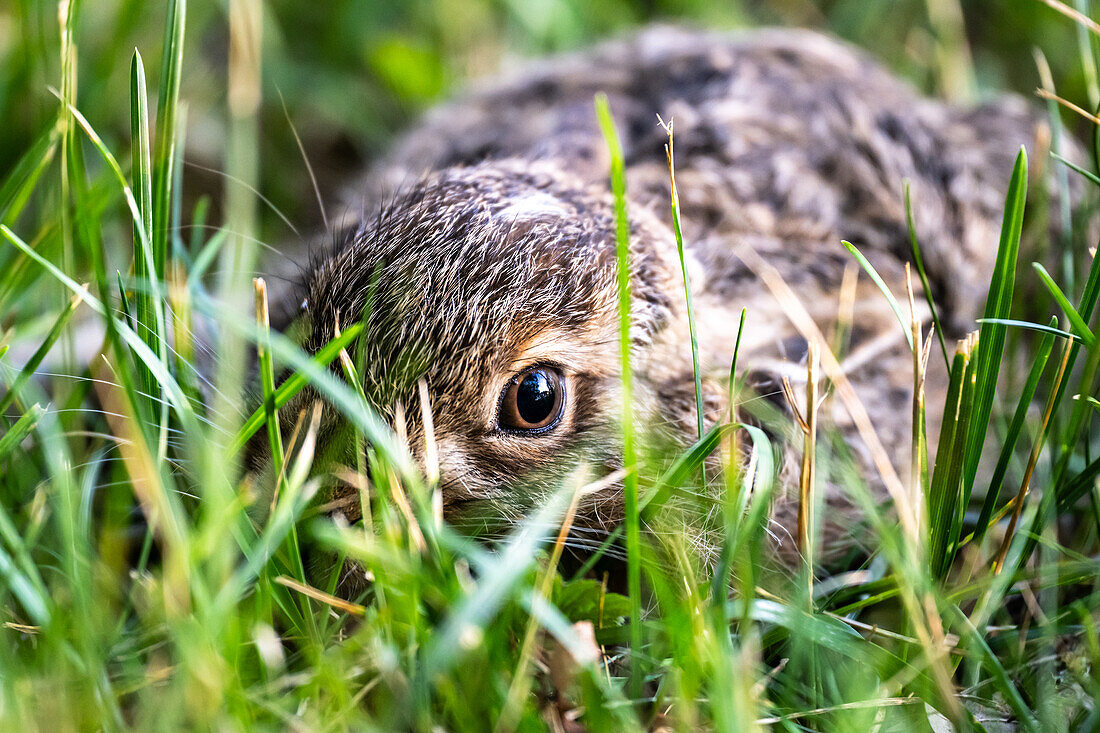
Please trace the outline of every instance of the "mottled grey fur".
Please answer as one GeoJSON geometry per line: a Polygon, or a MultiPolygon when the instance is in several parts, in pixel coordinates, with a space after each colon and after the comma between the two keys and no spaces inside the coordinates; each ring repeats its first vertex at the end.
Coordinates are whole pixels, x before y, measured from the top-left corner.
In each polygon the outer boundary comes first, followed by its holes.
{"type": "MultiPolygon", "coordinates": [[[[728,367],[739,311],[749,309],[739,364],[762,391],[773,391],[781,375],[804,380],[805,342],[743,256],[750,249],[779,271],[826,334],[835,326],[843,273],[853,262],[839,242],[850,239],[867,255],[896,296],[904,297],[903,264],[910,257],[901,186],[910,180],[932,290],[952,338],[973,327],[988,284],[1011,161],[1022,144],[1041,157],[1039,115],[1017,98],[964,109],[921,97],[857,50],[813,32],[774,29],[729,36],[657,28],[487,82],[461,99],[433,110],[355,188],[363,207],[332,253],[315,264],[304,287],[311,348],[330,339],[336,324],[358,320],[376,279],[367,340],[366,392],[387,416],[402,402],[414,453],[423,454],[416,381],[427,380],[440,456],[444,507],[449,518],[519,517],[582,460],[605,471],[620,465],[614,222],[606,147],[597,126],[592,97],[606,92],[623,141],[632,229],[633,343],[641,427],[683,444],[694,431],[694,401],[683,297],[670,221],[670,193],[660,116],[674,120],[678,187],[706,372],[710,421],[721,412],[719,382],[728,367]],[[545,435],[523,438],[497,429],[494,415],[502,381],[530,363],[551,363],[569,374],[568,410],[561,426],[545,435]]],[[[898,469],[908,464],[911,358],[899,324],[869,279],[860,273],[855,295],[854,329],[844,364],[898,469]]],[[[827,402],[821,421],[845,435],[874,491],[882,486],[844,409],[827,402]]],[[[578,525],[603,530],[622,518],[617,486],[587,503],[578,525]]],[[[781,553],[792,549],[793,503],[783,495],[774,509],[781,553]]],[[[826,545],[858,543],[845,534],[850,512],[824,512],[826,545]]],[[[849,506],[826,475],[821,488],[830,507],[849,506]]],[[[934,413],[943,400],[942,381],[932,375],[928,399],[934,413]]],[[[350,443],[338,448],[336,458],[354,466],[350,443]]],[[[789,465],[798,447],[782,447],[789,465]]]]}

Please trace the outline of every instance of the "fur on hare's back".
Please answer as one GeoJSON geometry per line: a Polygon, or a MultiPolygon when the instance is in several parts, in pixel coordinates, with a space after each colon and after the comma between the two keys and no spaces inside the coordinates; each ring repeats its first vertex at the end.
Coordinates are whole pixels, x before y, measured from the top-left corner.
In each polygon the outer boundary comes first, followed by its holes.
{"type": "MultiPolygon", "coordinates": [[[[775,281],[784,281],[827,339],[847,331],[837,355],[895,468],[909,465],[912,359],[904,333],[885,299],[840,243],[849,239],[864,252],[895,296],[905,294],[904,267],[911,251],[901,190],[909,181],[931,289],[952,338],[972,328],[988,286],[1008,178],[1021,144],[1042,156],[1043,127],[1035,111],[1015,97],[965,109],[921,97],[862,53],[833,39],[808,31],[772,30],[725,34],[655,28],[581,52],[540,62],[513,74],[481,82],[464,96],[429,112],[351,191],[358,218],[345,223],[334,249],[314,261],[297,302],[311,349],[329,340],[337,326],[368,314],[364,383],[370,401],[389,419],[400,412],[413,454],[425,459],[420,383],[427,386],[445,515],[460,526],[491,535],[531,510],[583,463],[595,477],[622,465],[614,211],[608,176],[609,158],[592,100],[606,93],[623,144],[631,228],[633,355],[638,432],[683,445],[695,437],[695,397],[681,274],[670,224],[670,187],[661,117],[674,123],[676,179],[699,333],[708,423],[724,415],[724,385],[742,307],[748,309],[738,371],[762,398],[739,405],[739,418],[767,426],[781,455],[783,489],[773,512],[780,554],[791,557],[798,440],[781,422],[787,406],[777,395],[784,376],[802,393],[808,334],[792,322],[790,305],[775,298],[775,281]],[[515,399],[560,412],[552,425],[515,428],[515,399]]],[[[585,499],[574,533],[578,547],[596,546],[622,516],[621,487],[615,482],[585,499]]],[[[884,482],[844,405],[830,397],[821,406],[822,429],[841,432],[870,490],[882,495],[884,482]]],[[[849,530],[855,515],[836,478],[818,477],[827,510],[821,513],[826,548],[857,545],[849,530]]],[[[350,434],[333,410],[325,410],[327,458],[355,466],[350,434]]],[[[944,391],[942,373],[928,377],[931,443],[944,391]]],[[[931,323],[917,282],[918,316],[931,323]]]]}

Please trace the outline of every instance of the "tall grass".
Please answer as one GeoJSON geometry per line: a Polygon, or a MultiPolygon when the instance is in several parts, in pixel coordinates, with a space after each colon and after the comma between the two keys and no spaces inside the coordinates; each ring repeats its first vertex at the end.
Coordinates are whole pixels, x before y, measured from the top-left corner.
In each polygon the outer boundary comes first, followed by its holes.
{"type": "MultiPolygon", "coordinates": [[[[577,500],[600,478],[578,474],[496,547],[477,544],[440,522],[437,475],[420,476],[403,441],[368,406],[350,348],[363,334],[362,322],[347,322],[312,356],[269,327],[266,283],[254,283],[255,318],[224,306],[241,281],[210,295],[210,269],[220,256],[232,279],[246,275],[252,194],[234,193],[232,225],[208,228],[210,201],[191,202],[180,185],[190,9],[177,0],[167,4],[160,66],[147,75],[141,52],[129,54],[129,145],[102,136],[82,86],[80,43],[91,7],[68,2],[56,55],[60,78],[53,109],[0,184],[0,383],[0,614],[0,727],[6,730],[87,729],[512,730],[580,725],[596,730],[658,728],[883,730],[982,729],[1006,718],[1025,730],[1093,730],[1100,722],[1100,666],[1096,394],[1100,349],[1094,334],[1100,267],[1085,254],[1088,222],[1072,220],[1073,266],[1085,279],[1025,266],[1026,162],[1022,154],[1006,187],[1004,227],[981,327],[956,350],[946,405],[935,461],[924,456],[922,400],[915,399],[914,440],[918,506],[881,506],[824,419],[805,442],[805,566],[795,575],[772,561],[767,514],[776,484],[775,448],[760,428],[734,423],[735,411],[679,454],[661,454],[633,431],[628,367],[624,372],[626,594],[590,574],[561,577],[557,564],[577,500]],[[868,517],[864,544],[878,548],[872,557],[832,576],[813,575],[810,487],[823,480],[843,486],[868,517]],[[317,504],[330,476],[318,475],[320,402],[291,413],[301,394],[321,394],[368,447],[340,478],[358,487],[364,522],[349,526],[330,520],[317,504]],[[256,409],[242,408],[241,375],[199,364],[207,342],[257,347],[256,409]],[[337,598],[339,568],[320,578],[302,548],[356,562],[369,584],[355,598],[337,598]],[[266,441],[275,459],[268,496],[240,469],[249,441],[266,441]],[[684,521],[711,532],[718,558],[701,563],[684,521]],[[1051,298],[1023,310],[1018,291],[1026,285],[1051,298]],[[156,117],[150,113],[148,78],[156,79],[156,117]],[[698,501],[704,464],[707,500],[698,501]]],[[[630,355],[626,186],[608,107],[597,104],[611,150],[617,207],[623,358],[630,355]]],[[[260,180],[250,165],[259,130],[246,95],[229,126],[239,138],[236,178],[260,180]]],[[[915,385],[930,347],[883,283],[914,350],[915,385]]],[[[1096,169],[1070,168],[1085,187],[1100,188],[1096,169]]],[[[1091,43],[1081,42],[1080,61],[1095,86],[1091,43]]],[[[819,338],[825,374],[840,355],[819,338]]],[[[740,395],[735,344],[729,393],[740,395]]],[[[874,271],[852,246],[853,263],[874,271]]],[[[804,415],[811,428],[813,391],[804,415]]]]}

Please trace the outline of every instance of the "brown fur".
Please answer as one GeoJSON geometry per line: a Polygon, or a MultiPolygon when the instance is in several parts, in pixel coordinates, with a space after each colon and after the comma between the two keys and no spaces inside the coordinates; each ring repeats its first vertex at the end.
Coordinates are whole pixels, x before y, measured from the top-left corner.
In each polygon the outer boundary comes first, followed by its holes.
{"type": "MultiPolygon", "coordinates": [[[[339,246],[313,268],[304,287],[310,349],[331,339],[335,325],[359,319],[377,277],[368,319],[366,393],[383,414],[392,417],[394,405],[416,406],[416,380],[427,381],[439,453],[445,514],[454,520],[521,517],[581,461],[610,471],[621,464],[614,217],[608,182],[608,155],[596,123],[592,96],[606,92],[624,143],[632,234],[633,342],[640,424],[683,445],[692,438],[695,409],[682,287],[670,224],[668,175],[657,114],[675,121],[678,185],[703,352],[712,419],[722,411],[718,385],[729,364],[739,311],[749,309],[739,363],[764,393],[774,393],[781,375],[804,381],[805,341],[742,255],[750,249],[776,268],[827,334],[836,324],[840,283],[852,261],[839,242],[849,238],[867,255],[896,296],[904,296],[903,266],[909,251],[901,182],[910,181],[931,284],[952,338],[972,327],[988,283],[1007,179],[1017,149],[1036,140],[1038,117],[1016,98],[965,110],[920,97],[858,51],[818,34],[784,29],[726,36],[657,28],[525,70],[510,80],[492,80],[461,100],[434,110],[356,188],[364,214],[350,224],[339,246]],[[568,401],[563,422],[551,432],[526,438],[498,430],[495,421],[496,401],[509,377],[535,363],[552,364],[566,374],[568,401]]],[[[871,282],[862,273],[857,282],[853,335],[843,363],[897,467],[908,465],[911,358],[897,320],[871,282]]],[[[826,544],[851,545],[849,504],[833,481],[824,477],[825,512],[826,544]]],[[[881,492],[880,482],[846,412],[828,401],[822,421],[843,432],[874,491],[881,492]]],[[[623,515],[616,486],[582,510],[581,527],[606,530],[623,515]]],[[[774,509],[781,552],[789,556],[795,506],[785,493],[774,509]]],[[[424,438],[416,407],[406,410],[410,445],[419,454],[424,438]]],[[[796,460],[798,447],[776,430],[786,465],[796,460]]],[[[928,404],[942,404],[942,380],[932,376],[928,404]]],[[[350,442],[334,457],[353,466],[350,442]]]]}

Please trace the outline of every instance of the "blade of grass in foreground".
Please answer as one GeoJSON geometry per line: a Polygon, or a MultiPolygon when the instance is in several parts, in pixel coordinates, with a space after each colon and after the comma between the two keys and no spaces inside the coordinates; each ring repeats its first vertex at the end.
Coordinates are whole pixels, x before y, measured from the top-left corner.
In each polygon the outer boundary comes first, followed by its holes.
{"type": "MultiPolygon", "coordinates": [[[[319,368],[325,368],[338,356],[341,349],[345,348],[359,335],[363,328],[363,323],[357,323],[350,326],[339,335],[319,350],[312,358],[319,368]]],[[[307,376],[296,371],[271,393],[271,410],[276,411],[284,406],[310,382],[307,376]]],[[[242,450],[252,436],[267,423],[268,407],[266,403],[258,407],[242,426],[229,452],[235,454],[242,450]]]]}
{"type": "Polygon", "coordinates": [[[155,269],[162,276],[166,269],[170,222],[173,174],[176,163],[175,156],[179,102],[186,9],[186,0],[171,0],[168,11],[168,23],[166,24],[161,69],[162,74],[158,102],[156,149],[153,163],[150,196],[152,227],[150,233],[155,269]]]}
{"type": "Polygon", "coordinates": [[[1035,443],[1022,479],[1021,487],[1012,501],[1013,509],[1001,546],[991,566],[996,574],[1001,572],[1027,497],[1029,492],[1030,482],[1042,450],[1052,414],[1057,404],[1063,381],[1074,348],[1071,342],[1065,342],[1063,357],[1053,383],[1039,428],[1035,443]]]}
{"type": "Polygon", "coordinates": [[[630,694],[633,699],[641,698],[642,676],[639,661],[642,646],[640,526],[638,498],[637,465],[634,440],[632,371],[630,366],[631,326],[629,229],[625,195],[625,175],[622,149],[606,96],[600,94],[595,97],[595,106],[600,125],[611,159],[610,179],[615,201],[619,305],[622,404],[623,467],[626,472],[623,482],[627,554],[628,594],[631,606],[630,632],[631,644],[630,671],[630,694]]]}
{"type": "Polygon", "coordinates": [[[929,529],[929,562],[935,574],[941,577],[950,563],[948,546],[956,523],[960,520],[959,503],[959,481],[965,454],[967,417],[971,410],[973,394],[969,378],[975,373],[972,361],[973,336],[959,342],[953,361],[934,468],[932,473],[928,497],[929,529]]]}
{"type": "MultiPolygon", "coordinates": [[[[752,487],[744,486],[744,476],[738,463],[736,433],[729,441],[727,462],[723,469],[724,489],[722,504],[723,530],[724,534],[718,562],[712,579],[711,598],[723,628],[728,627],[728,621],[725,617],[725,602],[733,558],[732,551],[736,536],[736,528],[744,511],[738,511],[740,501],[745,499],[752,487]]],[[[726,422],[733,423],[736,413],[736,372],[747,309],[742,308],[732,356],[727,385],[727,411],[726,422]]]]}
{"type": "Polygon", "coordinates": [[[686,263],[680,217],[679,200],[676,186],[674,156],[673,124],[671,120],[664,126],[668,136],[668,141],[665,148],[669,171],[671,206],[673,226],[685,295],[692,359],[697,419],[697,437],[702,438],[704,431],[704,417],[701,378],[698,353],[698,344],[696,330],[691,283],[686,263]]]}
{"type": "MultiPolygon", "coordinates": [[[[1055,443],[1057,455],[1050,479],[1054,491],[1044,491],[1029,529],[1029,540],[1023,551],[1019,554],[1017,562],[1019,567],[1026,562],[1035,546],[1044,524],[1050,521],[1051,513],[1056,505],[1068,511],[1074,502],[1091,489],[1091,477],[1084,481],[1078,481],[1092,473],[1088,468],[1074,477],[1066,478],[1072,458],[1076,455],[1075,448],[1086,420],[1088,406],[1085,401],[1079,399],[1074,406],[1069,418],[1061,427],[1055,443]]],[[[1100,258],[1094,257],[1076,310],[1087,324],[1092,318],[1100,293],[1100,258]]],[[[1085,365],[1079,373],[1076,391],[1081,394],[1092,394],[1097,373],[1100,369],[1100,344],[1095,342],[1087,348],[1085,365]]],[[[1075,343],[1069,355],[1068,368],[1072,374],[1074,365],[1081,348],[1079,343],[1075,343]]],[[[1066,384],[1056,396],[1054,408],[1056,412],[1066,390],[1066,384]]],[[[1097,128],[1097,136],[1094,142],[1100,147],[1100,128],[1097,128]]]]}
{"type": "Polygon", "coordinates": [[[444,674],[459,660],[464,648],[469,648],[462,640],[483,629],[497,613],[515,587],[535,560],[537,549],[549,535],[566,509],[568,501],[568,489],[563,489],[552,494],[539,510],[515,529],[500,552],[490,559],[488,565],[480,569],[478,582],[447,615],[423,650],[422,663],[412,684],[414,693],[420,701],[427,700],[430,687],[440,674],[444,674]]]}
{"type": "Polygon", "coordinates": [[[0,438],[0,460],[4,459],[34,428],[36,423],[45,411],[40,404],[35,403],[21,416],[15,422],[0,438]]]}
{"type": "Polygon", "coordinates": [[[1076,334],[1084,341],[1086,346],[1091,345],[1095,338],[1085,321],[1043,266],[1037,262],[1033,262],[1033,266],[1045,286],[1067,317],[1076,334]]]}
{"type": "Polygon", "coordinates": [[[42,174],[54,157],[61,132],[58,120],[54,119],[19,160],[13,170],[8,174],[0,188],[0,222],[12,225],[22,211],[42,174]]]}
{"type": "Polygon", "coordinates": [[[1017,156],[1007,192],[999,245],[982,324],[979,331],[974,400],[974,408],[966,441],[965,464],[963,478],[962,505],[966,506],[970,499],[987,433],[997,386],[1006,335],[1006,326],[988,319],[1006,319],[1010,316],[1026,198],[1028,163],[1025,149],[1021,147],[1017,156]]]}
{"type": "Polygon", "coordinates": [[[842,240],[842,244],[853,256],[883,294],[899,322],[911,349],[913,347],[909,319],[905,317],[899,304],[885,283],[875,269],[862,253],[850,241],[842,240]]]}
{"type": "Polygon", "coordinates": [[[71,298],[67,306],[58,316],[43,342],[27,362],[8,388],[7,392],[0,400],[0,416],[17,399],[21,388],[38,368],[45,357],[57,342],[76,309],[86,297],[88,287],[85,283],[80,292],[75,293],[71,298]]]}
{"type": "MultiPolygon", "coordinates": [[[[197,418],[191,405],[186,399],[178,385],[154,354],[135,332],[122,323],[116,321],[119,335],[124,342],[134,351],[135,355],[150,367],[185,429],[197,434],[197,418]]],[[[110,317],[110,311],[100,300],[87,293],[86,287],[79,285],[54,264],[44,258],[4,224],[0,224],[0,234],[31,259],[43,267],[57,280],[75,294],[82,293],[84,301],[98,314],[105,318],[110,317]]]]}
{"type": "MultiPolygon", "coordinates": [[[[131,104],[132,188],[140,216],[133,218],[133,247],[134,274],[138,279],[147,278],[151,286],[136,288],[133,300],[134,314],[138,333],[148,346],[164,361],[165,345],[162,340],[163,317],[159,295],[154,289],[152,283],[161,281],[162,272],[157,270],[150,243],[150,238],[153,225],[151,167],[147,94],[144,66],[140,55],[135,49],[131,65],[131,104]]],[[[140,407],[145,421],[158,414],[159,388],[148,366],[136,360],[142,392],[149,396],[140,407]]]]}
{"type": "MultiPolygon", "coordinates": [[[[1058,503],[1069,509],[1071,505],[1065,498],[1075,479],[1065,479],[1071,460],[1077,454],[1075,449],[1091,408],[1085,400],[1076,400],[1069,418],[1062,427],[1060,436],[1055,444],[1060,452],[1050,478],[1054,491],[1044,491],[1039,501],[1039,507],[1027,532],[1027,542],[1017,557],[1016,567],[1022,567],[1034,550],[1045,525],[1052,520],[1052,512],[1058,503]]],[[[1080,394],[1093,394],[1097,375],[1100,371],[1100,342],[1095,342],[1087,349],[1085,363],[1080,372],[1076,390],[1080,394]]],[[[1068,388],[1068,380],[1064,380],[1054,395],[1052,409],[1056,411],[1068,388]]],[[[1075,343],[1067,355],[1067,370],[1072,369],[1075,358],[1081,347],[1075,343]]],[[[1082,313],[1091,313],[1093,301],[1080,309],[1082,313]]],[[[1098,260],[1093,261],[1093,274],[1097,269],[1098,260]]],[[[1094,279],[1092,272],[1089,277],[1090,284],[1094,279]]]]}
{"type": "MultiPolygon", "coordinates": [[[[1039,382],[1053,348],[1054,342],[1054,334],[1046,333],[1041,341],[1011,422],[1002,443],[1002,449],[992,476],[973,534],[974,541],[980,542],[989,526],[1015,447],[1023,430],[1025,421],[1039,382]]],[[[1056,323],[1056,319],[1052,319],[1052,326],[1056,323]]]]}

